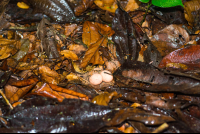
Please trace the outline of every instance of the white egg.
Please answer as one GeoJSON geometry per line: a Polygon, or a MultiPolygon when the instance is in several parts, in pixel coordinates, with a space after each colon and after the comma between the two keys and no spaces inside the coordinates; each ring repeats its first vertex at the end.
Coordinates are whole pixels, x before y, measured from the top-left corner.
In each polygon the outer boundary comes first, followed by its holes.
{"type": "Polygon", "coordinates": [[[102,75],[98,74],[92,74],[94,75],[90,76],[89,81],[92,85],[96,85],[101,84],[102,80],[102,75]]]}
{"type": "Polygon", "coordinates": [[[104,70],[100,73],[102,77],[102,80],[105,82],[111,82],[113,80],[113,76],[111,72],[107,70],[104,70]]]}

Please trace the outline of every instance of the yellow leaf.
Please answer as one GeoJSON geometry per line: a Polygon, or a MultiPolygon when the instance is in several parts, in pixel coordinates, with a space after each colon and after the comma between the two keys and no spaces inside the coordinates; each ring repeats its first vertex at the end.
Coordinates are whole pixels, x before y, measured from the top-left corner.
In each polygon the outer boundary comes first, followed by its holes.
{"type": "Polygon", "coordinates": [[[78,56],[72,51],[68,50],[63,50],[62,52],[61,50],[61,55],[64,55],[64,57],[75,61],[78,60],[78,56]]]}
{"type": "Polygon", "coordinates": [[[126,6],[125,11],[129,12],[127,11],[133,11],[139,8],[139,6],[141,2],[138,0],[129,0],[126,6]]]}
{"type": "Polygon", "coordinates": [[[105,2],[105,0],[95,0],[94,2],[97,6],[103,10],[106,10],[110,12],[115,13],[115,11],[118,7],[115,1],[111,0],[106,0],[107,1],[111,1],[108,5],[108,2],[105,2]]]}
{"type": "Polygon", "coordinates": [[[68,79],[68,81],[79,80],[79,77],[72,73],[71,73],[65,77],[67,78],[65,79],[68,79]]]}
{"type": "Polygon", "coordinates": [[[134,108],[141,106],[141,104],[137,103],[135,103],[130,106],[134,108]]]}
{"type": "Polygon", "coordinates": [[[26,3],[22,2],[18,2],[17,5],[18,7],[24,9],[28,9],[29,7],[26,3]]]}
{"type": "Polygon", "coordinates": [[[188,68],[188,66],[184,64],[180,63],[169,63],[165,66],[168,68],[169,67],[175,68],[179,68],[185,70],[189,69],[188,68]]]}
{"type": "Polygon", "coordinates": [[[11,53],[15,48],[16,47],[5,46],[4,47],[0,47],[0,60],[8,58],[10,55],[11,57],[11,53]]]}
{"type": "Polygon", "coordinates": [[[115,91],[111,93],[105,92],[93,98],[92,101],[94,103],[100,105],[108,106],[108,104],[113,97],[113,96],[117,96],[119,94],[115,91]]]}
{"type": "Polygon", "coordinates": [[[72,62],[73,68],[74,66],[75,71],[82,74],[93,70],[95,67],[96,66],[90,66],[88,65],[85,70],[81,69],[80,68],[78,64],[74,62],[72,62]]]}

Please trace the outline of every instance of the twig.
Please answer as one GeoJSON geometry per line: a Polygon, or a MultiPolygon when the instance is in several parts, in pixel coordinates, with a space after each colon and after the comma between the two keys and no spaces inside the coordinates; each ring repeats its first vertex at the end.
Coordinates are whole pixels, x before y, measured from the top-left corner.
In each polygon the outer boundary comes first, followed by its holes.
{"type": "Polygon", "coordinates": [[[9,101],[3,92],[1,88],[0,91],[0,93],[3,97],[6,102],[10,107],[10,109],[14,109],[13,108],[9,101]]]}
{"type": "Polygon", "coordinates": [[[145,20],[147,13],[152,4],[153,3],[148,3],[148,6],[144,16],[143,15],[143,19],[140,23],[141,26],[142,24],[145,20]]]}
{"type": "Polygon", "coordinates": [[[163,131],[165,129],[169,127],[170,126],[166,123],[163,124],[153,131],[152,133],[159,133],[163,131]]]}

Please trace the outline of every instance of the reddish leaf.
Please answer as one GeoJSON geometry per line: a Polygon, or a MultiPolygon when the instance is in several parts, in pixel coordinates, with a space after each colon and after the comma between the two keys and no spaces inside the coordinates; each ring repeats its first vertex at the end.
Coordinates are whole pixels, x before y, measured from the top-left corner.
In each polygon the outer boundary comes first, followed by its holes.
{"type": "Polygon", "coordinates": [[[174,51],[167,55],[163,58],[159,65],[159,68],[165,68],[168,63],[182,63],[187,65],[191,67],[198,67],[199,69],[200,65],[200,61],[199,63],[200,55],[200,45],[194,45],[184,48],[179,49],[174,51]]]}

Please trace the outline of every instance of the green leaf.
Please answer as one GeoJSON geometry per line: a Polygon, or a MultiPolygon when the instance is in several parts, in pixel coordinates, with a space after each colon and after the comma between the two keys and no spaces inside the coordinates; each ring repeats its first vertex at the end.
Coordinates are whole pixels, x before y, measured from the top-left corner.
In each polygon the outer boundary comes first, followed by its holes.
{"type": "Polygon", "coordinates": [[[147,3],[151,0],[140,0],[138,1],[145,3],[147,3]]]}
{"type": "MultiPolygon", "coordinates": [[[[182,1],[183,0],[152,0],[152,4],[156,6],[164,8],[178,6],[183,6],[184,8],[182,1]]],[[[148,1],[146,0],[140,0],[143,1],[148,1]]]]}

